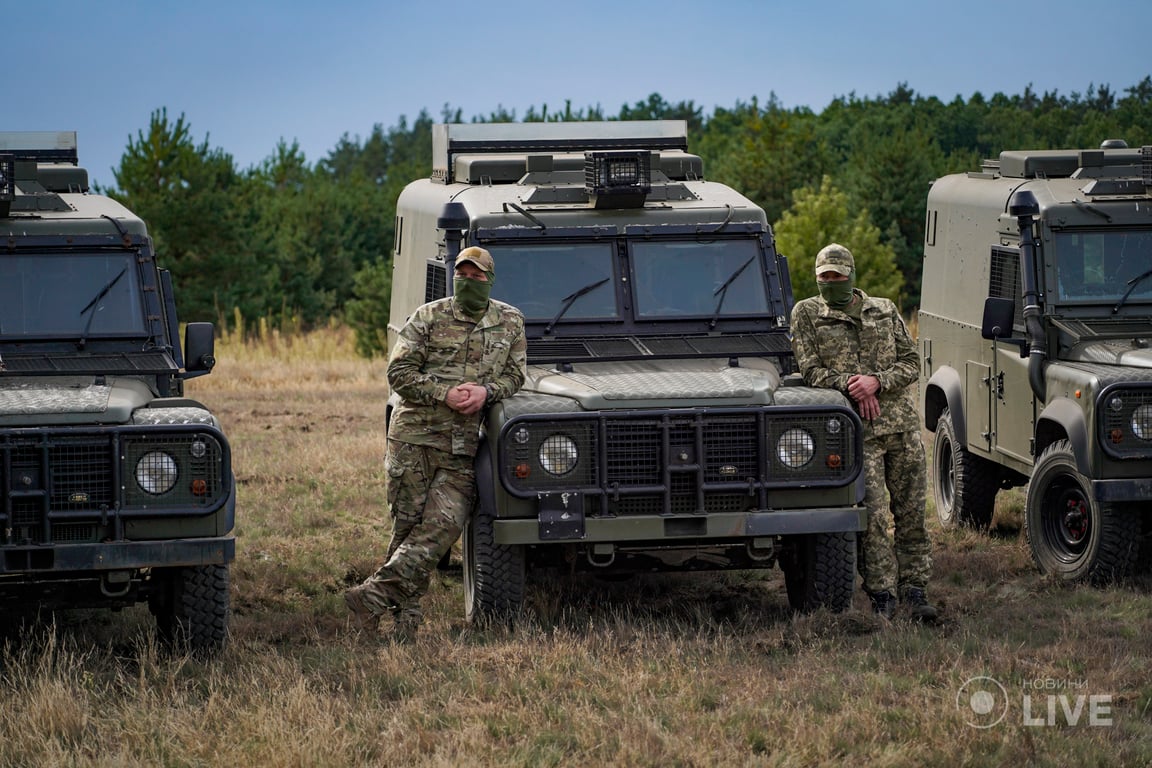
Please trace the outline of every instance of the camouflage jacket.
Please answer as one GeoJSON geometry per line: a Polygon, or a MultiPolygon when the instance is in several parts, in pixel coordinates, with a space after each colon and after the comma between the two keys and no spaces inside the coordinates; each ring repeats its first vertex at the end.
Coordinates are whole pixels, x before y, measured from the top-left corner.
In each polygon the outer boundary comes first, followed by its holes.
{"type": "Polygon", "coordinates": [[[919,372],[919,354],[902,318],[893,302],[884,298],[871,297],[857,288],[853,292],[864,301],[860,320],[830,307],[818,295],[795,303],[791,317],[793,347],[798,365],[806,383],[811,386],[837,389],[847,396],[848,380],[854,373],[877,376],[881,387],[878,393],[881,415],[865,425],[865,437],[918,429],[916,386],[919,372]]]}
{"type": "Polygon", "coordinates": [[[387,437],[403,442],[428,446],[455,454],[475,455],[482,413],[464,415],[448,407],[445,401],[449,388],[467,381],[490,386],[489,404],[515,394],[526,378],[526,345],[523,316],[519,309],[492,299],[484,316],[477,322],[462,313],[450,297],[425,304],[417,308],[403,328],[389,359],[387,374],[390,389],[402,399],[391,416],[387,437]]]}

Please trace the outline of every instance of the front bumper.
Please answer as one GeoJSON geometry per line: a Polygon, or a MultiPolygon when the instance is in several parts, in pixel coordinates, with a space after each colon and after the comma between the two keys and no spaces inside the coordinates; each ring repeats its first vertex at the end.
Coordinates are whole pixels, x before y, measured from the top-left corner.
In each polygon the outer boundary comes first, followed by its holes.
{"type": "Polygon", "coordinates": [[[609,517],[584,517],[581,526],[566,526],[558,536],[557,527],[544,517],[527,519],[496,519],[493,524],[496,544],[507,545],[577,542],[669,541],[747,538],[781,535],[856,532],[866,530],[868,512],[863,506],[774,511],[711,513],[704,515],[644,515],[609,517]]]}
{"type": "Polygon", "coordinates": [[[151,541],[130,541],[76,544],[36,545],[0,548],[0,575],[112,570],[200,566],[230,563],[235,557],[235,537],[221,537],[151,541]]]}
{"type": "Polygon", "coordinates": [[[1145,502],[1152,497],[1152,478],[1137,478],[1129,479],[1092,480],[1092,488],[1093,498],[1101,503],[1145,502]]]}

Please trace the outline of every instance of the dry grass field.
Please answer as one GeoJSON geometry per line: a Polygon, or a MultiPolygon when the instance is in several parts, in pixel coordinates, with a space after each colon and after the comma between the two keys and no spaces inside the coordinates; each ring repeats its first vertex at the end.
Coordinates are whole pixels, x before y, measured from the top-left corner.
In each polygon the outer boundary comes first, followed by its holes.
{"type": "Polygon", "coordinates": [[[1152,579],[1104,589],[1054,584],[1035,573],[1020,531],[1021,495],[1003,493],[991,535],[941,531],[932,520],[935,560],[932,597],[944,610],[938,626],[881,623],[870,615],[862,593],[850,614],[791,615],[779,571],[644,577],[614,584],[590,579],[532,585],[528,615],[518,629],[473,630],[464,623],[459,575],[436,575],[427,604],[427,622],[414,646],[396,646],[351,632],[340,593],[377,566],[390,530],[383,508],[382,421],[386,390],[383,363],[355,359],[347,330],[329,329],[289,340],[265,332],[262,342],[221,341],[215,374],[189,383],[188,391],[217,411],[231,439],[239,495],[231,645],[213,662],[169,656],[157,648],[147,610],[59,613],[53,623],[11,635],[0,656],[4,716],[0,718],[0,766],[810,766],[1132,766],[1152,764],[1152,579]]]}

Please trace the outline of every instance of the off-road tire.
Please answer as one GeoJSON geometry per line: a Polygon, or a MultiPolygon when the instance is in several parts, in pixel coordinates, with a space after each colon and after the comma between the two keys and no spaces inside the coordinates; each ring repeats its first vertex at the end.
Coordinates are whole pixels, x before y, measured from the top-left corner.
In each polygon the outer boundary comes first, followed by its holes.
{"type": "Polygon", "coordinates": [[[465,612],[469,622],[482,625],[497,620],[512,621],[522,609],[526,582],[526,553],[523,545],[499,545],[494,542],[493,516],[478,505],[464,525],[462,547],[465,612]]]}
{"type": "Polygon", "coordinates": [[[1100,585],[1125,578],[1133,572],[1139,556],[1140,540],[1140,520],[1133,510],[1124,506],[1100,504],[1092,498],[1090,481],[1077,470],[1074,454],[1068,441],[1061,439],[1046,448],[1035,465],[1027,492],[1024,530],[1034,561],[1042,573],[1067,581],[1085,581],[1100,585]]]}
{"type": "Polygon", "coordinates": [[[230,616],[230,574],[228,565],[208,565],[204,566],[164,569],[157,577],[160,582],[160,589],[150,600],[150,607],[156,618],[160,639],[171,648],[182,653],[212,655],[222,650],[226,643],[230,616]]]}
{"type": "Polygon", "coordinates": [[[823,607],[835,612],[843,612],[851,606],[856,569],[856,534],[850,533],[822,533],[794,536],[781,557],[780,564],[784,573],[786,589],[790,606],[799,612],[809,612],[823,607]]]}
{"type": "Polygon", "coordinates": [[[995,463],[971,453],[957,439],[950,411],[946,408],[940,416],[933,444],[932,483],[936,515],[941,526],[946,529],[963,526],[981,530],[989,528],[993,515],[996,495],[999,488],[999,467],[995,463]]]}

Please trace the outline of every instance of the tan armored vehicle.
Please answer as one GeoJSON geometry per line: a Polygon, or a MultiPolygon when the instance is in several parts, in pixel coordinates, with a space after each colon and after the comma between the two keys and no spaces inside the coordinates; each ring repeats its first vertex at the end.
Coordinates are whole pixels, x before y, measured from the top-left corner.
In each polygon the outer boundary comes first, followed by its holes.
{"type": "Polygon", "coordinates": [[[436,125],[432,176],[409,184],[398,199],[389,342],[416,307],[451,290],[454,258],[464,246],[481,245],[493,254],[498,270],[492,296],[521,308],[526,317],[529,371],[524,391],[490,409],[477,465],[481,501],[463,536],[466,612],[472,618],[517,611],[522,604],[527,571],[544,569],[584,570],[602,574],[660,570],[782,567],[792,606],[843,609],[852,601],[856,532],[863,529],[860,422],[841,395],[782,383],[793,366],[787,323],[792,302],[786,262],[778,253],[763,210],[727,186],[704,180],[701,159],[689,153],[683,121],[640,122],[436,125]]]}
{"type": "Polygon", "coordinates": [[[1098,149],[1004,152],[977,172],[947,176],[935,182],[928,197],[921,311],[919,315],[924,423],[935,435],[932,476],[937,511],[942,525],[988,526],[998,489],[1027,484],[1025,528],[1033,556],[1041,571],[1064,579],[1103,582],[1127,575],[1137,564],[1152,515],[1152,224],[1152,147],[1133,149],[1111,140],[1098,149]]]}

